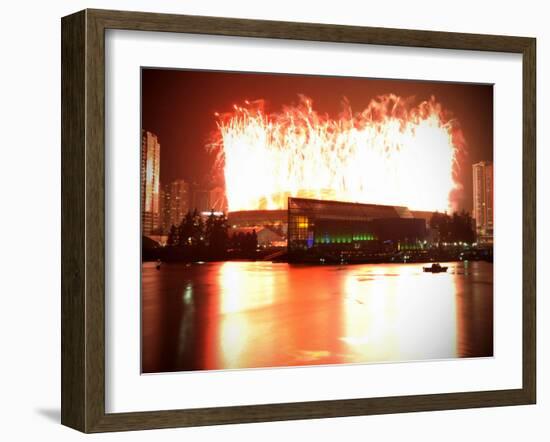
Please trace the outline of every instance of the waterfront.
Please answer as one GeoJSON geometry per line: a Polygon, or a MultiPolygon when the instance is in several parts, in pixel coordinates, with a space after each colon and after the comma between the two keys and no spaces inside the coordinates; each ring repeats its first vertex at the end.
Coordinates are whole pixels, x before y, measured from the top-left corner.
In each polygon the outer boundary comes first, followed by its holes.
{"type": "Polygon", "coordinates": [[[226,369],[352,363],[382,362],[493,356],[493,264],[481,261],[450,262],[448,272],[439,274],[423,273],[421,264],[381,264],[312,266],[265,262],[226,261],[200,264],[163,264],[158,271],[153,263],[144,263],[142,267],[142,371],[146,373],[191,370],[226,369]]]}

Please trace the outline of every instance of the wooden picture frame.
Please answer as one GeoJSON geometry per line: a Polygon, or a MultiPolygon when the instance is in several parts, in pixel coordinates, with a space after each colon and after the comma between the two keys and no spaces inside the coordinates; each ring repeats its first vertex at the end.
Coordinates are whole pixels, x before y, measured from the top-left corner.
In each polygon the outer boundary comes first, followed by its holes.
{"type": "Polygon", "coordinates": [[[86,10],[62,18],[62,366],[62,424],[84,432],[98,432],[316,418],[527,404],[536,403],[536,306],[535,302],[536,278],[536,41],[532,38],[302,23],[99,10],[86,10]],[[516,53],[522,55],[523,73],[523,319],[523,386],[518,389],[306,402],[123,413],[106,413],[105,408],[105,134],[105,29],[115,29],[315,41],[516,53]]]}

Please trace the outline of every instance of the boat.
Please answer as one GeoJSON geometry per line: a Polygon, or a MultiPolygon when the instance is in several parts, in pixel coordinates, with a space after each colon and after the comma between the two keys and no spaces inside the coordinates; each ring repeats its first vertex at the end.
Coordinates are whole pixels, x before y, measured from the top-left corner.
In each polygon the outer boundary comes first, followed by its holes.
{"type": "Polygon", "coordinates": [[[447,266],[442,266],[438,263],[433,263],[432,265],[427,267],[423,267],[423,271],[426,272],[435,273],[446,272],[448,268],[447,266]]]}

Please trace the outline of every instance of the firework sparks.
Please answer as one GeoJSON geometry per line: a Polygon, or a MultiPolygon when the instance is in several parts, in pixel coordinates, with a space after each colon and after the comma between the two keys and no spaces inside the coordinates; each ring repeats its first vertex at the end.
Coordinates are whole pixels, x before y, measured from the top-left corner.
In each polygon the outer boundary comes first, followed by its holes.
{"type": "Polygon", "coordinates": [[[377,204],[404,205],[417,210],[450,210],[450,195],[460,187],[457,181],[457,153],[465,147],[464,139],[457,121],[451,118],[434,98],[416,105],[411,101],[391,94],[373,99],[364,111],[353,113],[346,100],[342,113],[335,119],[315,111],[309,98],[301,96],[298,105],[286,107],[279,113],[267,114],[262,101],[235,106],[231,113],[216,115],[218,120],[216,139],[213,145],[218,150],[220,164],[223,168],[229,210],[285,209],[288,196],[293,196],[377,204]]]}

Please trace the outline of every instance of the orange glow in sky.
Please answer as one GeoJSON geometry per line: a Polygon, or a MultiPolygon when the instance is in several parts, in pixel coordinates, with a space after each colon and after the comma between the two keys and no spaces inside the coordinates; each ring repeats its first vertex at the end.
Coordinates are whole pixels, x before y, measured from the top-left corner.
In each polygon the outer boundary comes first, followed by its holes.
{"type": "Polygon", "coordinates": [[[220,162],[223,166],[229,210],[285,209],[288,195],[344,201],[407,206],[415,210],[452,210],[450,199],[451,192],[461,187],[456,180],[457,154],[464,146],[464,139],[457,120],[451,119],[435,98],[413,105],[409,99],[389,94],[373,99],[365,109],[353,111],[346,102],[340,115],[335,118],[316,112],[311,99],[302,96],[298,105],[285,107],[280,113],[267,113],[262,101],[234,105],[230,113],[216,115],[218,132],[214,147],[218,149],[220,162]]]}

